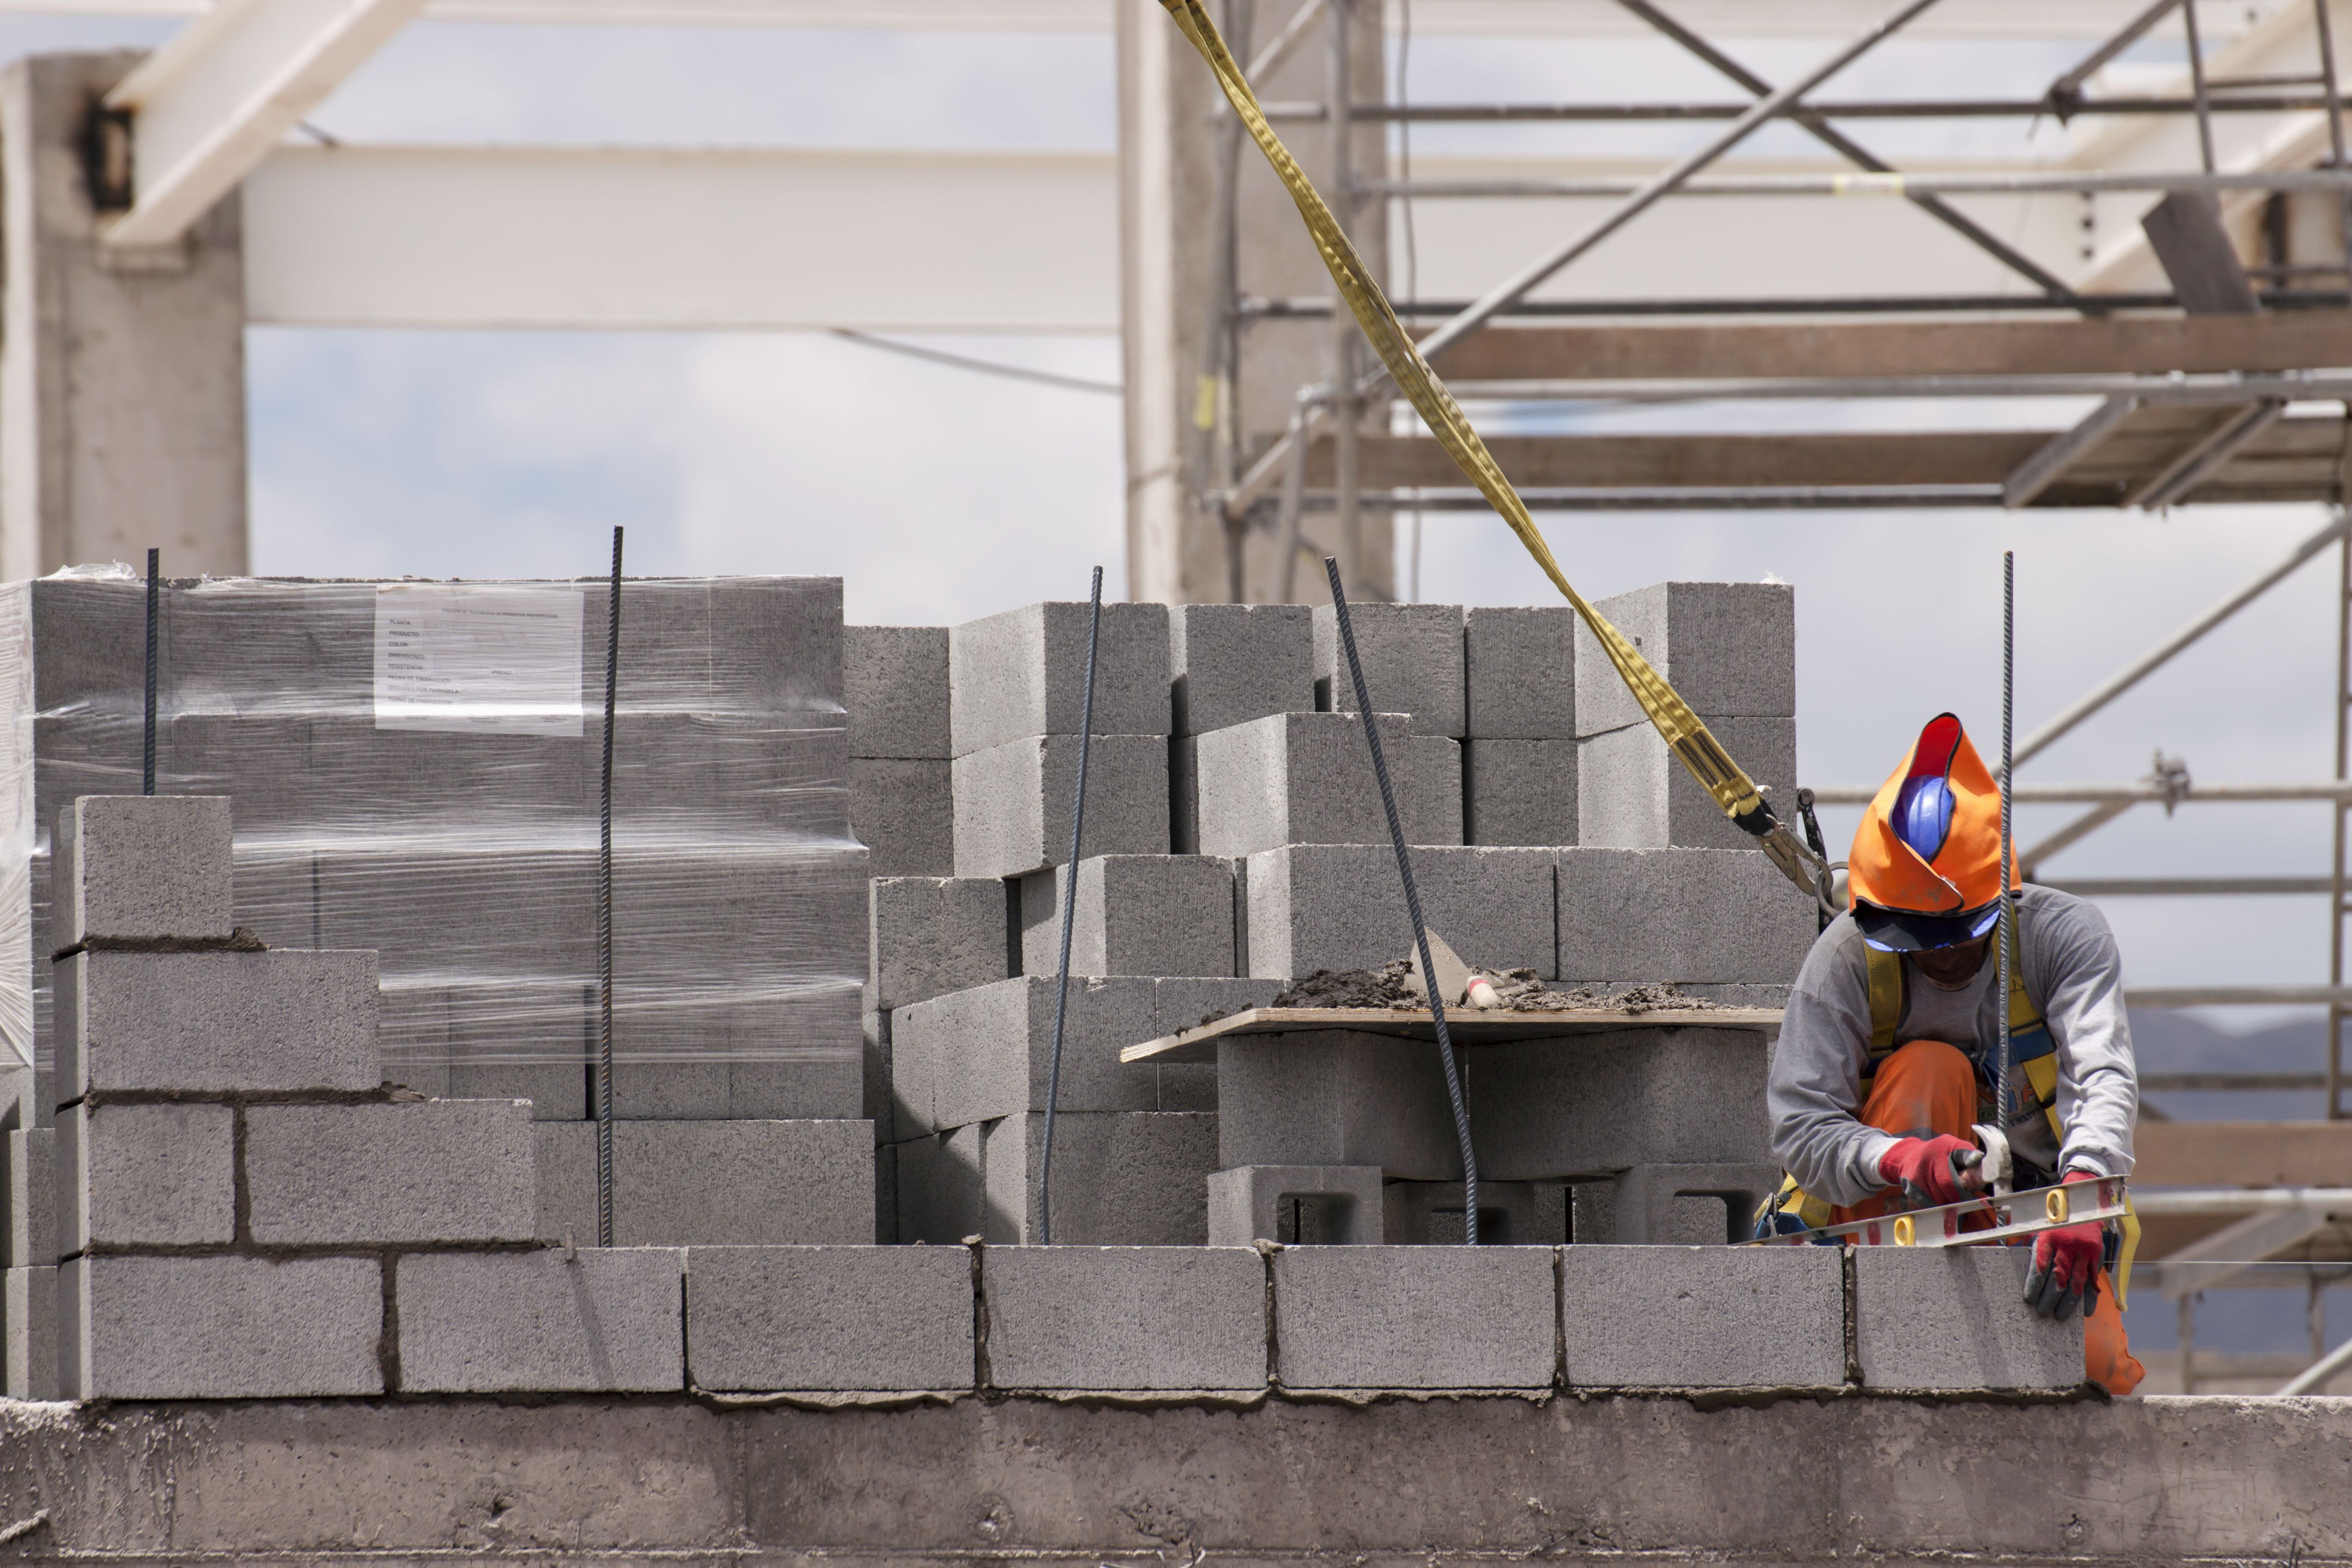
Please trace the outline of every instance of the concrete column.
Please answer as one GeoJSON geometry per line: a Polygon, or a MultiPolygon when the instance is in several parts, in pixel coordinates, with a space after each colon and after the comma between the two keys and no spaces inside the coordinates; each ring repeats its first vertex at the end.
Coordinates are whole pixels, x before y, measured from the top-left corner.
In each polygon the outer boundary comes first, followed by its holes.
{"type": "Polygon", "coordinates": [[[117,560],[137,564],[155,546],[171,575],[237,574],[248,570],[241,207],[236,197],[220,203],[181,244],[121,255],[102,250],[83,149],[93,106],[140,57],[120,52],[29,58],[0,72],[0,246],[5,246],[5,286],[0,286],[0,575],[21,580],[67,564],[117,560]]]}
{"type": "MultiPolygon", "coordinates": [[[[1213,292],[1220,92],[1203,62],[1158,7],[1122,5],[1118,13],[1122,181],[1123,321],[1127,407],[1129,596],[1173,603],[1273,602],[1280,597],[1281,564],[1271,497],[1245,531],[1233,533],[1199,493],[1223,486],[1286,428],[1299,387],[1328,378],[1334,355],[1332,324],[1314,318],[1262,318],[1239,327],[1237,374],[1211,401],[1216,433],[1205,442],[1197,434],[1204,336],[1224,330],[1213,292]]],[[[1240,296],[1332,299],[1336,292],[1288,195],[1246,140],[1237,161],[1235,271],[1240,296]]],[[[1350,542],[1339,538],[1330,511],[1307,512],[1303,531],[1309,547],[1339,554],[1352,593],[1381,599],[1392,595],[1392,530],[1387,513],[1364,513],[1350,542]]],[[[1288,121],[1277,129],[1350,229],[1376,275],[1384,275],[1388,239],[1377,203],[1350,216],[1330,179],[1336,163],[1328,123],[1288,121]]],[[[1255,88],[1263,100],[1324,100],[1328,90],[1329,51],[1322,22],[1255,88]]],[[[1379,101],[1384,84],[1379,7],[1358,3],[1353,15],[1351,64],[1356,101],[1379,101]]],[[[1301,0],[1256,0],[1248,56],[1281,32],[1301,0]]],[[[1358,177],[1385,170],[1383,132],[1377,123],[1357,127],[1349,147],[1358,177]]],[[[1309,604],[1328,599],[1320,571],[1303,560],[1295,574],[1293,598],[1309,604]]],[[[1384,405],[1367,411],[1365,429],[1380,428],[1384,405]]],[[[1223,26],[1234,10],[1221,0],[1210,8],[1223,26]]]]}

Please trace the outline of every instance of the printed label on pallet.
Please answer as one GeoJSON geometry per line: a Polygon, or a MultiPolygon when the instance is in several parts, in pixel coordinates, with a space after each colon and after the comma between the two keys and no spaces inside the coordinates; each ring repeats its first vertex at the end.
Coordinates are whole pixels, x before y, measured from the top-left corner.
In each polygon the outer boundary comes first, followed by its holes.
{"type": "Polygon", "coordinates": [[[377,730],[576,737],[583,733],[582,651],[584,595],[577,589],[444,584],[394,584],[379,586],[375,602],[373,701],[377,730]]]}

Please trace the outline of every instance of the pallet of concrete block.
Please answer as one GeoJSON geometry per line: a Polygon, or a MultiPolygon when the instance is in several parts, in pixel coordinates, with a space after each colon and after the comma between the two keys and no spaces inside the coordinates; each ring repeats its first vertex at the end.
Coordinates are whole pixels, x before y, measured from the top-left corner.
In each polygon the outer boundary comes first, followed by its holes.
{"type": "MultiPolygon", "coordinates": [[[[241,579],[171,584],[161,597],[159,786],[234,796],[243,886],[236,919],[273,944],[349,945],[379,951],[387,984],[386,1051],[409,1074],[458,1061],[575,1066],[593,955],[606,588],[602,584],[323,583],[241,579]]],[[[633,581],[623,591],[614,783],[619,1050],[623,1060],[802,1061],[825,1058],[807,1113],[855,1114],[856,1016],[865,853],[849,837],[837,580],[748,578],[633,581]]],[[[8,590],[7,607],[20,609],[30,675],[19,704],[34,733],[32,820],[44,827],[73,795],[138,790],[144,585],[120,571],[54,578],[8,590]]],[[[27,834],[35,952],[48,953],[47,845],[27,834]]],[[[46,1017],[47,966],[35,965],[36,1008],[46,1017]]],[[[705,1087],[700,1110],[650,1114],[729,1115],[705,1087]]]]}

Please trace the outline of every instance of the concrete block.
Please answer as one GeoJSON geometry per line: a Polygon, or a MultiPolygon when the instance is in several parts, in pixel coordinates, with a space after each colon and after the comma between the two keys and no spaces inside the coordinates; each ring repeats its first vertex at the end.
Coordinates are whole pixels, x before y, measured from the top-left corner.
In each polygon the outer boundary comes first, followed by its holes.
{"type": "Polygon", "coordinates": [[[874,984],[873,1008],[894,1009],[945,994],[1004,979],[1007,972],[1007,898],[1004,884],[997,879],[876,878],[869,884],[869,974],[874,984]]]}
{"type": "MultiPolygon", "coordinates": [[[[728,1090],[722,1119],[739,1121],[795,1121],[856,1120],[863,1116],[862,1047],[853,1051],[845,1040],[841,1047],[800,1047],[801,1054],[785,1059],[732,1059],[724,1063],[728,1090]]],[[[765,1048],[788,1051],[795,1048],[774,1039],[765,1048]]]]}
{"type": "Polygon", "coordinates": [[[1464,742],[1465,838],[1470,844],[1505,846],[1559,846],[1579,843],[1579,743],[1571,739],[1475,738],[1464,742]]]}
{"type": "Polygon", "coordinates": [[[1694,848],[1634,850],[1579,846],[1556,854],[1558,940],[1557,977],[1564,983],[1672,981],[1684,984],[1791,984],[1817,932],[1814,907],[1760,853],[1694,848]]]}
{"type": "Polygon", "coordinates": [[[60,948],[97,938],[227,938],[234,929],[230,801],[219,796],[81,796],[59,812],[53,841],[53,932],[60,948]]]}
{"type": "Polygon", "coordinates": [[[889,1032],[890,1114],[892,1141],[906,1142],[939,1131],[930,1033],[919,1029],[908,1031],[905,1014],[911,1009],[900,1009],[891,1015],[889,1032]]]}
{"type": "MultiPolygon", "coordinates": [[[[1460,1181],[1462,1173],[1459,1147],[1435,1045],[1387,1036],[1341,1031],[1317,1031],[1298,1034],[1228,1037],[1219,1042],[1219,1170],[1248,1166],[1370,1166],[1393,1180],[1460,1181]]],[[[1483,1173],[1489,1159],[1483,1143],[1475,1143],[1483,1173]]]]}
{"type": "MultiPolygon", "coordinates": [[[[1234,963],[1234,898],[1231,861],[1208,856],[1090,856],[1078,863],[1070,973],[1083,975],[1232,976],[1234,963]]],[[[1022,879],[1020,893],[1024,972],[1039,974],[1055,973],[1059,962],[1062,890],[1069,884],[1069,868],[1059,867],[1022,879]]]]}
{"type": "Polygon", "coordinates": [[[58,1244],[58,1201],[55,1176],[55,1127],[14,1128],[6,1133],[5,1164],[0,1167],[0,1178],[4,1178],[6,1226],[5,1265],[9,1268],[52,1267],[60,1255],[58,1244]]]}
{"type": "Polygon", "coordinates": [[[873,759],[852,757],[848,763],[849,815],[852,833],[872,851],[871,869],[875,876],[948,877],[955,871],[953,787],[950,763],[942,759],[873,759]]]}
{"type": "Polygon", "coordinates": [[[1863,1384],[1867,1387],[1908,1390],[2061,1390],[2077,1387],[2085,1380],[2084,1327],[2079,1315],[2063,1323],[2040,1318],[2021,1300],[2032,1247],[1976,1247],[1927,1249],[1874,1247],[1854,1248],[1854,1320],[1863,1384]]]}
{"type": "Polygon", "coordinates": [[[1553,1247],[1303,1247],[1281,1251],[1273,1258],[1276,1380],[1293,1389],[1544,1389],[1555,1383],[1557,1314],[1553,1247]]]}
{"type": "Polygon", "coordinates": [[[257,1105],[247,1109],[244,1158],[252,1239],[265,1246],[527,1241],[536,1237],[536,1184],[530,1106],[520,1100],[443,1100],[352,1105],[257,1105]]]}
{"type": "Polygon", "coordinates": [[[987,1225],[987,1204],[982,1167],[985,1134],[984,1124],[977,1124],[895,1145],[898,1236],[901,1244],[929,1243],[953,1246],[967,1237],[983,1235],[987,1225]]]}
{"type": "MultiPolygon", "coordinates": [[[[614,1118],[667,1121],[726,1119],[730,1105],[730,1064],[725,1060],[680,1058],[644,1061],[618,1060],[614,1070],[614,1118]]],[[[593,1070],[584,1077],[589,1117],[594,1117],[596,1090],[593,1070]]]]}
{"type": "Polygon", "coordinates": [[[1265,1263],[1250,1247],[990,1247],[983,1256],[982,1276],[988,1310],[988,1351],[992,1384],[998,1388],[1048,1390],[1251,1390],[1267,1385],[1265,1263]]]}
{"type": "MultiPolygon", "coordinates": [[[[1777,584],[1664,583],[1603,600],[1595,606],[1679,692],[1694,711],[1711,722],[1718,716],[1793,717],[1795,710],[1793,588],[1777,584]]],[[[1577,733],[1589,735],[1647,721],[1589,629],[1580,624],[1576,628],[1577,733]]]]}
{"type": "Polygon", "coordinates": [[[1743,1241],[1752,1234],[1754,1214],[1778,1186],[1782,1173],[1775,1164],[1761,1163],[1743,1164],[1643,1164],[1620,1172],[1611,1182],[1610,1220],[1614,1234],[1585,1229],[1579,1212],[1578,1239],[1622,1244],[1721,1244],[1743,1241]]]}
{"type": "MultiPolygon", "coordinates": [[[[621,1247],[871,1243],[874,1237],[874,1147],[871,1125],[862,1121],[698,1121],[615,1122],[614,1131],[614,1233],[621,1247]]],[[[524,1235],[559,1242],[568,1232],[578,1245],[592,1243],[597,1235],[594,1124],[538,1123],[530,1129],[537,1152],[536,1225],[524,1235]]]]}
{"type": "Polygon", "coordinates": [[[59,1397],[59,1362],[58,1338],[58,1267],[52,1266],[9,1268],[0,1280],[0,1332],[5,1334],[5,1360],[0,1360],[0,1386],[10,1399],[53,1400],[59,1397]]]}
{"type": "Polygon", "coordinates": [[[255,1091],[376,1089],[382,1078],[376,1048],[377,957],[373,952],[86,952],[64,961],[54,969],[60,1101],[69,1102],[92,1090],[255,1091]]]}
{"type": "Polygon", "coordinates": [[[897,1179],[897,1152],[894,1146],[877,1143],[874,1152],[874,1226],[872,1236],[876,1244],[890,1246],[898,1244],[897,1179]]]}
{"type": "Polygon", "coordinates": [[[684,1389],[683,1250],[665,1248],[579,1248],[569,1259],[561,1248],[522,1253],[405,1255],[394,1262],[402,1390],[413,1393],[663,1392],[684,1389]]]}
{"type": "Polygon", "coordinates": [[[1563,1253],[1562,1294],[1568,1382],[1574,1388],[1821,1388],[1840,1386],[1844,1379],[1844,1291],[1841,1251],[1829,1247],[1626,1247],[1577,1245],[1563,1253]]]}
{"type": "Polygon", "coordinates": [[[1486,1045],[1465,1052],[1465,1091],[1481,1175],[1498,1181],[1564,1179],[1614,1173],[1638,1165],[1761,1165],[1771,1159],[1764,1101],[1769,1047],[1763,1030],[1659,1025],[1602,1034],[1486,1045]]]}
{"type": "Polygon", "coordinates": [[[1465,735],[1472,738],[1549,739],[1575,737],[1577,613],[1565,606],[1475,606],[1465,611],[1465,735]]]}
{"type": "Polygon", "coordinates": [[[687,1251],[686,1289],[689,1383],[696,1388],[718,1391],[970,1390],[974,1384],[972,1258],[962,1247],[697,1247],[687,1251]]]}
{"type": "MultiPolygon", "coordinates": [[[[1411,714],[1414,730],[1420,733],[1461,738],[1466,731],[1463,610],[1459,605],[1366,603],[1350,605],[1350,617],[1367,688],[1375,711],[1411,714]]],[[[1351,714],[1359,709],[1333,607],[1322,605],[1314,610],[1315,672],[1319,692],[1328,689],[1328,710],[1351,714]]]]}
{"type": "Polygon", "coordinates": [[[520,1100],[530,1102],[533,1120],[573,1123],[588,1117],[590,1066],[584,1059],[566,1062],[456,1061],[446,1068],[446,1097],[463,1100],[520,1100]]]}
{"type": "MultiPolygon", "coordinates": [[[[1570,1240],[1568,1185],[1558,1182],[1496,1182],[1483,1178],[1479,1184],[1480,1246],[1559,1246],[1570,1240]]],[[[1464,1183],[1389,1182],[1383,1190],[1386,1240],[1391,1245],[1459,1246],[1465,1242],[1466,1205],[1464,1183]]]]}
{"type": "MultiPolygon", "coordinates": [[[[1216,1115],[1202,1113],[1064,1113],[1055,1116],[1052,1202],[1055,1245],[1200,1247],[1206,1243],[1205,1178],[1218,1167],[1216,1115]]],[[[1045,1116],[1031,1114],[988,1123],[983,1146],[983,1171],[987,1197],[985,1237],[991,1243],[1028,1244],[1037,1240],[1045,1116]]]]}
{"type": "Polygon", "coordinates": [[[58,1268],[58,1319],[61,1397],[80,1400],[311,1398],[378,1394],[385,1391],[379,1352],[383,1328],[383,1265],[374,1258],[325,1258],[272,1260],[238,1257],[132,1257],[96,1255],[69,1259],[58,1268]]]}
{"type": "MultiPolygon", "coordinates": [[[[1031,736],[958,757],[952,765],[954,809],[954,875],[967,879],[1020,876],[1062,863],[1067,857],[1079,738],[1073,733],[1031,736]]],[[[1108,854],[1165,855],[1170,845],[1167,742],[1163,736],[1105,732],[1095,735],[1089,756],[1088,799],[1081,856],[1108,854]]]]}
{"type": "MultiPolygon", "coordinates": [[[[1687,846],[1757,852],[1755,840],[1733,826],[1711,796],[1667,751],[1654,728],[1644,722],[1582,739],[1577,744],[1578,843],[1622,847],[1687,846]]],[[[1796,755],[1795,721],[1778,717],[1709,718],[1705,722],[1718,743],[1788,816],[1794,813],[1796,755]]]]}
{"type": "Polygon", "coordinates": [[[225,1245],[236,1236],[235,1112],[227,1106],[194,1104],[70,1106],[61,1114],[56,1138],[58,1215],[57,1240],[61,1257],[96,1247],[225,1245]]]}
{"type": "MultiPolygon", "coordinates": [[[[1378,967],[1410,953],[1414,939],[1391,847],[1384,839],[1365,844],[1296,846],[1252,855],[1247,870],[1248,960],[1254,976],[1293,979],[1324,969],[1341,971],[1378,967]]],[[[1558,954],[1552,937],[1552,849],[1415,846],[1411,851],[1423,916],[1469,964],[1486,970],[1529,968],[1549,979],[1554,973],[1558,954]]]]}
{"type": "Polygon", "coordinates": [[[942,759],[951,756],[950,720],[949,631],[943,626],[843,626],[844,700],[849,752],[854,758],[942,759]]]}
{"type": "Polygon", "coordinates": [[[1284,1244],[1381,1245],[1385,1238],[1381,1173],[1378,1166],[1284,1166],[1256,1165],[1218,1171],[1208,1176],[1208,1224],[1210,1247],[1245,1247],[1259,1239],[1284,1244]]]}
{"type": "MultiPolygon", "coordinates": [[[[1052,1059],[1056,985],[1052,975],[1025,975],[917,1004],[893,1014],[894,1053],[908,1046],[919,1062],[909,1072],[930,1076],[934,1125],[943,1130],[1045,1108],[1052,1059]]],[[[1074,978],[1070,981],[1057,1108],[1064,1111],[1151,1110],[1157,1108],[1158,1079],[1151,1064],[1121,1064],[1119,1049],[1154,1038],[1160,1033],[1157,986],[1146,977],[1074,978]]]]}
{"type": "MultiPolygon", "coordinates": [[[[1285,713],[1199,736],[1194,748],[1198,853],[1235,858],[1295,844],[1388,844],[1391,837],[1359,717],[1343,713],[1285,713]]],[[[1456,845],[1462,842],[1462,774],[1459,744],[1444,736],[1414,732],[1402,714],[1381,714],[1378,726],[1402,827],[1410,844],[1456,845]]]]}
{"type": "Polygon", "coordinates": [[[1315,628],[1313,613],[1307,605],[1185,605],[1169,610],[1169,641],[1171,680],[1171,734],[1181,737],[1197,736],[1275,713],[1315,710],[1315,628]]]}
{"type": "MultiPolygon", "coordinates": [[[[1089,607],[1086,603],[1055,602],[1034,605],[950,628],[950,654],[953,754],[959,758],[1030,736],[1078,732],[1085,696],[1089,607]]],[[[1094,730],[1100,735],[1167,736],[1170,725],[1168,611],[1164,605],[1145,603],[1103,605],[1095,681],[1094,730]]]]}

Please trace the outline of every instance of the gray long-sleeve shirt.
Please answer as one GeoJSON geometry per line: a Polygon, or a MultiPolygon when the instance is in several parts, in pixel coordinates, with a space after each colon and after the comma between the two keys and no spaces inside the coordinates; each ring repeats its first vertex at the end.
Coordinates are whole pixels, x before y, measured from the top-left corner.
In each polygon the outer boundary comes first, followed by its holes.
{"type": "MultiPolygon", "coordinates": [[[[2021,956],[2027,994],[2039,1004],[2055,1045],[2063,1148],[2039,1113],[2008,1130],[2017,1154],[2047,1171],[2086,1170],[2104,1175],[2128,1175],[2138,1093],[2117,950],[2111,930],[2095,905],[2054,889],[2029,886],[2021,897],[2021,956]]],[[[1809,952],[1790,998],[1771,1066],[1768,1094],[1775,1156],[1807,1192],[1835,1204],[1858,1204],[1885,1187],[1878,1163],[1895,1138],[1856,1121],[1871,1036],[1864,942],[1850,912],[1832,921],[1809,952]]],[[[1988,1082],[1999,1037],[1998,955],[1990,951],[1978,974],[1961,993],[1941,993],[1914,969],[1909,973],[1906,1013],[1895,1039],[1938,1038],[1969,1053],[1988,1082]]]]}

